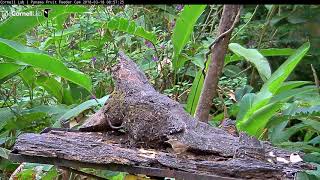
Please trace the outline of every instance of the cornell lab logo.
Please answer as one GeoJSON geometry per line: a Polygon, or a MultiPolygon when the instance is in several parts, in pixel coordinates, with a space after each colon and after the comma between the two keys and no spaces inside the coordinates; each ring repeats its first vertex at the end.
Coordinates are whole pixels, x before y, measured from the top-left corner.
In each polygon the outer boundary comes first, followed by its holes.
{"type": "Polygon", "coordinates": [[[5,11],[1,11],[0,14],[0,19],[5,19],[9,16],[9,12],[5,11]]]}

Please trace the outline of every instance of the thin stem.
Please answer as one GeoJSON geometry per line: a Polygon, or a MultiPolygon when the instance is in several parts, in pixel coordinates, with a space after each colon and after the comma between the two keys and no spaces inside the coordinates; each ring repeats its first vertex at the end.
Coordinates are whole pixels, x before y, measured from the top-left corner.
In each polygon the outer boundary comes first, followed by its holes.
{"type": "Polygon", "coordinates": [[[249,23],[252,19],[256,13],[259,6],[260,5],[257,5],[253,13],[248,21],[234,34],[230,40],[231,41],[235,38],[237,34],[243,30],[249,23]]]}

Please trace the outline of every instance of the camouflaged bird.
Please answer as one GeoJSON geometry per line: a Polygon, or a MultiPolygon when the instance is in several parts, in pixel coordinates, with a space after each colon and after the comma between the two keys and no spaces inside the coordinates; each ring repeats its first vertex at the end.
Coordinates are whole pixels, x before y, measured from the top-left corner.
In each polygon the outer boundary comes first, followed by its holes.
{"type": "Polygon", "coordinates": [[[230,134],[234,136],[239,136],[238,132],[236,127],[235,120],[234,120],[227,118],[223,120],[222,119],[221,125],[220,123],[219,127],[226,131],[230,134]]]}

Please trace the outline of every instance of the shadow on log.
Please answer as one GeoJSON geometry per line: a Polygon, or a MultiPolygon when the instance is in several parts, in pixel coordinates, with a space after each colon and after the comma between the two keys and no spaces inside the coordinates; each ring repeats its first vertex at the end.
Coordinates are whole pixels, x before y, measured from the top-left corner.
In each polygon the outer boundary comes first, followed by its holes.
{"type": "MultiPolygon", "coordinates": [[[[146,77],[139,69],[136,64],[120,51],[118,64],[112,68],[112,74],[115,81],[115,90],[103,108],[89,118],[79,130],[83,132],[72,132],[50,131],[39,135],[35,134],[26,134],[19,136],[12,153],[13,160],[15,154],[29,156],[57,158],[64,160],[70,160],[85,163],[102,164],[100,165],[114,164],[149,168],[169,169],[211,178],[216,175],[223,177],[263,179],[278,179],[293,178],[296,172],[306,169],[314,169],[312,165],[302,162],[293,163],[277,161],[275,155],[282,158],[289,159],[291,152],[273,147],[267,142],[261,142],[243,133],[238,137],[232,136],[223,130],[198,121],[187,114],[179,103],[157,92],[149,83],[146,77]],[[166,140],[174,140],[186,146],[186,151],[181,154],[176,154],[168,152],[170,145],[166,140]]],[[[171,176],[168,170],[158,176],[171,176]]],[[[188,179],[187,175],[184,179],[188,179]]]]}

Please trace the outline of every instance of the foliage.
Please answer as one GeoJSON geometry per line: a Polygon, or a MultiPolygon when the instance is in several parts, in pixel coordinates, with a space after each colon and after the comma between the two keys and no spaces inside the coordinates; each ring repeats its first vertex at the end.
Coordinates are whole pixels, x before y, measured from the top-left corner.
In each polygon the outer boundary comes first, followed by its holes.
{"type": "Polygon", "coordinates": [[[281,65],[271,76],[265,83],[262,87],[260,91],[256,94],[249,93],[242,98],[240,102],[240,112],[237,116],[237,126],[240,130],[244,130],[250,134],[256,136],[260,136],[266,124],[273,114],[277,112],[282,106],[282,101],[277,102],[269,103],[270,99],[276,94],[279,88],[284,81],[289,75],[294,68],[299,62],[308,50],[311,44],[307,43],[297,49],[295,54],[291,55],[286,62],[281,65]]]}
{"type": "MultiPolygon", "coordinates": [[[[9,12],[20,11],[42,13],[43,8],[50,8],[49,17],[36,16],[24,17],[17,16],[9,17],[1,13],[0,34],[0,169],[3,178],[7,178],[19,165],[8,160],[8,154],[18,135],[25,132],[39,132],[49,126],[58,127],[68,122],[72,128],[77,128],[81,122],[101,107],[112,93],[114,86],[110,71],[116,61],[118,50],[125,51],[142,69],[156,89],[185,105],[186,111],[193,115],[196,110],[204,79],[205,72],[210,62],[205,63],[209,46],[217,36],[217,27],[222,9],[222,5],[188,5],[104,6],[1,6],[0,10],[9,12]]],[[[320,104],[319,92],[314,84],[314,76],[308,64],[313,64],[316,70],[320,70],[319,37],[317,15],[320,11],[320,5],[271,5],[259,6],[245,5],[228,47],[230,51],[226,54],[224,69],[220,78],[217,97],[213,99],[210,114],[212,125],[217,126],[221,120],[228,117],[237,120],[238,128],[262,139],[271,141],[274,145],[293,150],[301,150],[308,153],[303,160],[319,164],[320,130],[319,124],[320,104]]],[[[29,163],[23,163],[22,171],[17,175],[22,179],[36,178],[43,179],[55,179],[59,173],[55,166],[29,163]]],[[[86,169],[80,170],[110,179],[123,179],[124,173],[86,169]]],[[[300,178],[319,177],[319,167],[317,171],[309,171],[299,174],[300,178]]]]}

